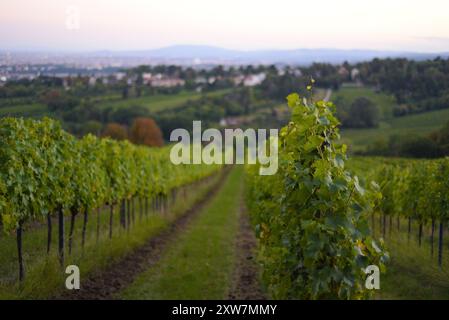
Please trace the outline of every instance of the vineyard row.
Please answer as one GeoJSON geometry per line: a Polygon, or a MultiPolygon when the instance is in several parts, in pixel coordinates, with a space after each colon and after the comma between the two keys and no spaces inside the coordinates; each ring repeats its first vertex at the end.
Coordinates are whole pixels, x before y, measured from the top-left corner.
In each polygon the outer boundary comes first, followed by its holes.
{"type": "MultiPolygon", "coordinates": [[[[217,165],[173,165],[169,160],[170,148],[151,148],[136,146],[126,141],[119,142],[109,139],[100,139],[90,135],[78,139],[63,130],[58,122],[45,118],[41,120],[10,118],[2,118],[0,122],[0,222],[7,233],[15,232],[17,240],[19,267],[19,278],[23,280],[24,274],[22,251],[22,234],[25,223],[35,221],[46,221],[48,226],[48,250],[50,250],[52,217],[58,220],[58,244],[60,264],[64,265],[64,217],[68,215],[73,223],[76,215],[83,214],[84,225],[88,221],[87,217],[92,210],[108,205],[111,209],[111,222],[114,206],[120,206],[120,222],[126,228],[126,208],[138,198],[142,209],[147,212],[148,203],[161,207],[169,194],[173,194],[181,187],[210,176],[221,167],[217,165]]],[[[112,237],[112,224],[109,232],[112,237]]],[[[85,231],[82,235],[84,244],[85,231]]]]}

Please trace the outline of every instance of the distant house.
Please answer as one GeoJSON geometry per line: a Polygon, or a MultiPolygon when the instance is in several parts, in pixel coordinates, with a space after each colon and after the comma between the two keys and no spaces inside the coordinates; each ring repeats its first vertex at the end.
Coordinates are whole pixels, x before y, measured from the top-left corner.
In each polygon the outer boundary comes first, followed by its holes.
{"type": "Polygon", "coordinates": [[[237,75],[239,76],[235,76],[232,80],[235,86],[236,86],[240,85],[244,80],[246,78],[242,75],[237,75]]]}
{"type": "Polygon", "coordinates": [[[195,78],[194,82],[197,84],[205,84],[207,83],[207,79],[204,77],[199,77],[195,78]]]}
{"type": "Polygon", "coordinates": [[[235,126],[239,125],[239,121],[238,118],[234,117],[225,117],[227,118],[222,118],[220,121],[220,126],[224,127],[227,126],[235,126]]]}
{"type": "Polygon", "coordinates": [[[185,84],[185,80],[177,78],[155,78],[151,80],[150,83],[152,87],[160,87],[167,88],[171,87],[184,86],[185,84]]]}
{"type": "Polygon", "coordinates": [[[142,76],[143,84],[147,85],[151,82],[152,78],[152,74],[150,73],[143,73],[142,76]]]}
{"type": "Polygon", "coordinates": [[[70,88],[70,78],[68,77],[64,77],[63,80],[63,86],[65,90],[69,90],[70,88]]]}
{"type": "Polygon", "coordinates": [[[286,72],[285,71],[283,68],[281,68],[277,70],[278,76],[282,76],[285,75],[286,72]]]}
{"type": "Polygon", "coordinates": [[[341,66],[338,70],[338,74],[343,77],[347,77],[349,75],[349,71],[343,66],[341,66]]]}
{"type": "Polygon", "coordinates": [[[294,76],[299,77],[303,76],[302,75],[302,71],[299,69],[295,69],[293,72],[294,76]]]}
{"type": "Polygon", "coordinates": [[[351,71],[351,79],[352,81],[356,81],[358,78],[360,74],[360,72],[357,68],[353,68],[351,71]]]}
{"type": "Polygon", "coordinates": [[[208,83],[212,85],[213,84],[216,82],[216,77],[209,77],[208,79],[208,83]]]}
{"type": "Polygon", "coordinates": [[[264,81],[266,77],[265,73],[258,73],[260,74],[251,75],[247,76],[243,81],[243,85],[246,86],[254,86],[259,85],[264,81]]]}
{"type": "Polygon", "coordinates": [[[97,82],[97,77],[93,76],[90,76],[88,82],[89,86],[95,86],[97,82]]]}
{"type": "Polygon", "coordinates": [[[224,118],[222,118],[219,123],[220,126],[225,127],[227,124],[226,119],[224,118]]]}
{"type": "Polygon", "coordinates": [[[121,81],[122,80],[126,77],[126,73],[122,72],[116,72],[114,75],[114,76],[117,81],[121,81]]]}

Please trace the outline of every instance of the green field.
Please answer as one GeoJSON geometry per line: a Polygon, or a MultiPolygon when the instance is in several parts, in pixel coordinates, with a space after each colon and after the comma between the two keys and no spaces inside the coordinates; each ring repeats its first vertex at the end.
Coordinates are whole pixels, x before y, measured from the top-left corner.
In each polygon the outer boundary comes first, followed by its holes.
{"type": "MultiPolygon", "coordinates": [[[[107,108],[118,109],[138,106],[142,106],[153,112],[157,112],[168,109],[175,108],[180,106],[189,100],[195,100],[199,99],[203,96],[208,96],[210,97],[219,96],[229,92],[229,88],[208,93],[201,93],[190,91],[183,91],[177,94],[170,95],[162,94],[158,94],[150,96],[146,96],[135,98],[122,99],[117,95],[109,95],[102,97],[94,97],[93,102],[103,108],[107,108]]],[[[47,107],[43,104],[39,103],[35,103],[31,104],[20,104],[8,106],[8,105],[0,108],[0,117],[13,116],[18,116],[37,117],[47,115],[48,113],[47,107]]]]}
{"type": "Polygon", "coordinates": [[[376,93],[373,89],[365,87],[343,87],[339,90],[332,93],[331,100],[334,102],[341,98],[347,103],[350,104],[358,97],[364,97],[369,99],[379,107],[380,111],[381,119],[386,120],[393,118],[393,108],[396,104],[394,97],[381,93],[376,93]]]}
{"type": "Polygon", "coordinates": [[[47,106],[43,104],[39,103],[32,103],[34,104],[19,105],[9,106],[0,108],[0,117],[13,116],[40,116],[44,115],[47,111],[47,106]]]}
{"type": "Polygon", "coordinates": [[[449,121],[449,109],[445,109],[436,111],[396,118],[386,121],[381,122],[379,128],[367,129],[352,129],[342,130],[342,138],[343,142],[349,145],[352,151],[357,151],[364,150],[369,145],[381,139],[385,139],[387,140],[390,135],[400,135],[404,136],[409,135],[426,135],[440,128],[449,121]]]}
{"type": "Polygon", "coordinates": [[[183,91],[177,94],[173,95],[158,94],[150,96],[146,96],[137,98],[122,99],[114,101],[105,101],[99,103],[100,107],[107,108],[117,109],[130,107],[137,106],[142,106],[146,108],[152,112],[159,112],[159,111],[178,107],[189,100],[195,100],[199,99],[203,96],[208,96],[210,97],[223,95],[231,90],[225,89],[207,93],[201,93],[189,91],[183,91]]]}
{"type": "Polygon", "coordinates": [[[394,135],[426,135],[435,130],[440,128],[449,121],[449,109],[440,110],[400,117],[392,117],[392,109],[395,103],[393,98],[381,93],[377,93],[368,88],[347,87],[333,93],[331,100],[335,101],[339,96],[348,101],[352,101],[358,97],[367,97],[378,105],[383,114],[378,128],[366,129],[348,129],[342,130],[342,139],[344,143],[348,144],[352,151],[360,151],[365,150],[367,146],[379,140],[388,140],[389,136],[394,135]]]}

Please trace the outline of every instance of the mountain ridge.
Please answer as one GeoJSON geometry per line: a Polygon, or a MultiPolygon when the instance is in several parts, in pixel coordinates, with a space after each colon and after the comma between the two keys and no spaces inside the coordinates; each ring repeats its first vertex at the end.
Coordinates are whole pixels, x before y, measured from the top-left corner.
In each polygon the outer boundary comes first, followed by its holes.
{"type": "MultiPolygon", "coordinates": [[[[49,53],[51,55],[94,58],[105,57],[116,58],[147,59],[164,63],[183,63],[187,64],[204,63],[253,64],[292,64],[305,65],[317,62],[323,62],[337,64],[347,61],[352,63],[371,60],[375,58],[406,58],[416,60],[420,60],[433,59],[439,56],[445,58],[449,58],[449,52],[421,53],[423,52],[364,49],[307,48],[287,49],[234,50],[216,46],[204,45],[177,45],[145,50],[110,50],[78,51],[74,52],[66,51],[47,51],[43,50],[35,51],[30,50],[28,51],[21,50],[16,52],[27,54],[49,53]]],[[[0,53],[6,51],[0,49],[0,53]]],[[[7,50],[11,53],[15,50],[7,50]]]]}

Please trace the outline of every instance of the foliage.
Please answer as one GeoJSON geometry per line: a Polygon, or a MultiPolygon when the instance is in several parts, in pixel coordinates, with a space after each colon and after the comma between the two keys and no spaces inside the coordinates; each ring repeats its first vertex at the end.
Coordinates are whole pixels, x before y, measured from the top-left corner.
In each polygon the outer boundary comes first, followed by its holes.
{"type": "Polygon", "coordinates": [[[158,147],[162,146],[164,142],[161,131],[154,120],[150,118],[136,118],[133,123],[130,129],[130,139],[134,144],[158,147]]]}
{"type": "Polygon", "coordinates": [[[102,135],[103,137],[107,137],[116,140],[124,140],[128,138],[127,128],[124,126],[117,123],[111,123],[107,124],[104,130],[102,135]]]}
{"type": "Polygon", "coordinates": [[[375,86],[388,93],[394,94],[398,103],[402,106],[395,109],[395,115],[398,116],[443,108],[447,108],[449,84],[448,72],[449,70],[449,59],[445,59],[437,58],[433,60],[418,61],[399,58],[397,59],[375,59],[369,62],[365,62],[357,64],[362,81],[366,84],[375,86]]]}
{"type": "Polygon", "coordinates": [[[447,197],[449,189],[449,158],[445,158],[433,160],[391,159],[375,158],[367,158],[365,157],[352,160],[350,166],[353,171],[357,172],[361,172],[379,181],[383,197],[382,205],[380,208],[382,212],[388,215],[401,215],[405,217],[411,217],[423,223],[433,219],[443,222],[446,222],[448,218],[449,201],[447,197]],[[360,165],[362,161],[369,164],[364,166],[360,165]]]}
{"type": "Polygon", "coordinates": [[[387,140],[383,139],[379,139],[369,146],[365,152],[359,152],[362,154],[369,155],[401,157],[418,158],[436,158],[441,157],[444,153],[441,147],[433,140],[429,137],[415,135],[390,135],[387,140]]]}
{"type": "Polygon", "coordinates": [[[170,190],[195,181],[211,174],[220,167],[216,165],[176,166],[169,161],[169,148],[152,149],[136,146],[126,141],[120,142],[109,139],[99,139],[92,135],[88,135],[79,140],[62,130],[58,122],[46,118],[41,121],[12,118],[2,118],[0,122],[0,216],[5,231],[12,231],[21,224],[35,220],[43,220],[60,209],[71,209],[77,212],[91,208],[98,208],[106,203],[114,204],[124,199],[135,197],[151,198],[157,195],[167,195],[170,190]]]}
{"type": "Polygon", "coordinates": [[[280,131],[280,139],[279,170],[277,174],[269,177],[257,176],[254,168],[250,168],[248,193],[249,205],[261,245],[261,259],[264,269],[264,278],[274,298],[327,299],[359,299],[368,297],[370,293],[365,288],[365,274],[363,269],[374,263],[382,268],[387,257],[382,247],[371,237],[366,215],[373,210],[374,205],[381,196],[375,183],[370,184],[369,191],[362,188],[357,177],[345,170],[346,146],[338,143],[339,136],[337,119],[333,115],[335,108],[333,104],[321,101],[313,103],[294,94],[288,96],[288,104],[292,110],[292,121],[280,131]]]}
{"type": "Polygon", "coordinates": [[[347,106],[344,103],[341,107],[337,109],[337,114],[339,118],[342,122],[342,127],[353,128],[368,128],[377,127],[379,123],[379,110],[378,106],[373,103],[370,99],[363,97],[359,97],[354,100],[351,105],[347,106]]]}
{"type": "Polygon", "coordinates": [[[41,98],[41,102],[47,105],[49,110],[53,112],[60,113],[71,109],[79,104],[79,100],[60,91],[56,90],[52,90],[45,93],[41,98]]]}

